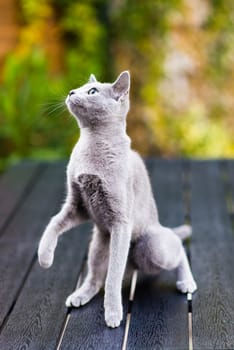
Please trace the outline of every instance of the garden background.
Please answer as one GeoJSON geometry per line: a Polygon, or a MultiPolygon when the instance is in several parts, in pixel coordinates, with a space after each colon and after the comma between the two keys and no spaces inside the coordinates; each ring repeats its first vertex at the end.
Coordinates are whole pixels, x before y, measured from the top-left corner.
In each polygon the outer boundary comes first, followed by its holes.
{"type": "Polygon", "coordinates": [[[145,156],[182,157],[186,156],[207,157],[234,157],[234,97],[234,0],[228,0],[94,0],[0,0],[0,167],[4,168],[8,164],[22,158],[56,159],[68,157],[72,147],[79,137],[79,131],[75,121],[65,109],[64,99],[69,90],[79,86],[87,81],[91,72],[101,81],[113,81],[122,70],[130,70],[132,79],[131,100],[131,108],[128,118],[128,132],[132,139],[133,147],[145,156]]]}

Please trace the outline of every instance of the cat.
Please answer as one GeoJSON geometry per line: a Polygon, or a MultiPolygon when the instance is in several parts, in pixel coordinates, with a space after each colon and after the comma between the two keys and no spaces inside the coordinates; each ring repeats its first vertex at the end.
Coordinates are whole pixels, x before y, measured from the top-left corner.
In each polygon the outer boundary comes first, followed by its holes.
{"type": "Polygon", "coordinates": [[[58,238],[62,233],[90,219],[94,222],[93,234],[88,253],[88,272],[83,284],[66,299],[66,306],[78,307],[90,301],[105,284],[104,306],[105,312],[105,319],[107,326],[114,328],[119,326],[123,316],[122,308],[121,289],[123,277],[128,261],[132,261],[136,268],[146,273],[156,274],[162,269],[168,270],[177,269],[177,279],[176,286],[183,293],[193,293],[197,288],[181,240],[191,235],[191,228],[188,224],[172,229],[162,226],[159,222],[157,207],[153,196],[149,179],[144,163],[138,153],[131,149],[131,141],[126,132],[126,118],[129,108],[130,75],[128,71],[123,71],[114,83],[99,83],[92,73],[87,84],[70,92],[66,99],[66,104],[70,112],[77,120],[80,130],[80,137],[72,152],[67,169],[67,198],[60,212],[51,219],[40,241],[38,252],[39,262],[42,267],[48,268],[52,265],[58,238]]]}

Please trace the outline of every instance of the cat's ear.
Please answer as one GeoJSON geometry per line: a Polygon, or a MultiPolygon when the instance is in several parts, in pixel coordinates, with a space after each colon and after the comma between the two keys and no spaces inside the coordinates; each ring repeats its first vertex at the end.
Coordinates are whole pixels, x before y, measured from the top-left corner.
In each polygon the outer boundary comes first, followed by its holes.
{"type": "Polygon", "coordinates": [[[97,80],[94,74],[91,74],[89,78],[88,83],[92,83],[97,82],[97,80]]]}
{"type": "Polygon", "coordinates": [[[129,92],[130,86],[130,75],[129,71],[125,71],[121,73],[117,79],[113,84],[112,87],[117,100],[122,96],[124,96],[129,92]]]}

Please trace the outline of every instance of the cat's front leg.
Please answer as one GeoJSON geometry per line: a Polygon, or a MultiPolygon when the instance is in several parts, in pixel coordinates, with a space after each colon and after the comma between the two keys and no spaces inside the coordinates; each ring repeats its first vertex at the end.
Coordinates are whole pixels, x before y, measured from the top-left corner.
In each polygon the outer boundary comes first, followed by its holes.
{"type": "Polygon", "coordinates": [[[108,261],[109,253],[109,236],[105,233],[100,231],[96,225],[93,231],[93,235],[92,240],[89,247],[88,260],[88,272],[86,277],[83,283],[80,288],[79,288],[68,297],[66,301],[66,306],[69,307],[73,306],[78,307],[87,303],[97,294],[104,283],[107,270],[108,261]]]}
{"type": "Polygon", "coordinates": [[[38,256],[40,265],[44,268],[48,268],[52,265],[54,257],[54,252],[57,245],[58,237],[64,232],[78,225],[81,221],[77,216],[74,209],[72,205],[65,203],[59,213],[52,217],[43,234],[39,244],[38,252],[38,256]]]}
{"type": "Polygon", "coordinates": [[[123,316],[121,291],[122,283],[123,278],[126,265],[130,244],[131,234],[131,230],[129,225],[123,224],[119,224],[113,228],[111,232],[110,247],[110,252],[108,269],[106,281],[105,286],[105,295],[104,302],[105,314],[105,318],[106,324],[110,327],[114,328],[119,326],[123,316]]]}

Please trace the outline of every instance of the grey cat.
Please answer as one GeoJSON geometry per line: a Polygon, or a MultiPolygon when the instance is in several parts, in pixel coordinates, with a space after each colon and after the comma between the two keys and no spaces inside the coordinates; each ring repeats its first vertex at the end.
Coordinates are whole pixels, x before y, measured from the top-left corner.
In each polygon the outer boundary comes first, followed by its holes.
{"type": "Polygon", "coordinates": [[[105,292],[104,303],[106,324],[110,327],[118,327],[122,319],[121,287],[124,274],[128,261],[134,263],[136,268],[146,273],[156,274],[162,269],[168,270],[177,269],[177,288],[184,293],[193,293],[197,287],[192,275],[187,258],[181,240],[191,235],[191,226],[185,225],[172,229],[162,226],[159,222],[157,208],[153,196],[150,183],[144,163],[138,154],[131,149],[131,142],[126,133],[126,118],[129,108],[129,100],[130,78],[129,72],[125,71],[121,73],[114,83],[99,83],[92,74],[87,84],[70,92],[66,100],[67,107],[76,119],[80,128],[80,137],[72,152],[67,169],[67,198],[60,212],[51,219],[41,239],[38,250],[39,262],[42,267],[48,268],[52,265],[58,238],[62,233],[90,219],[94,222],[93,235],[88,254],[88,273],[81,287],[69,296],[66,301],[66,305],[78,307],[85,304],[93,298],[105,284],[105,292]]]}

